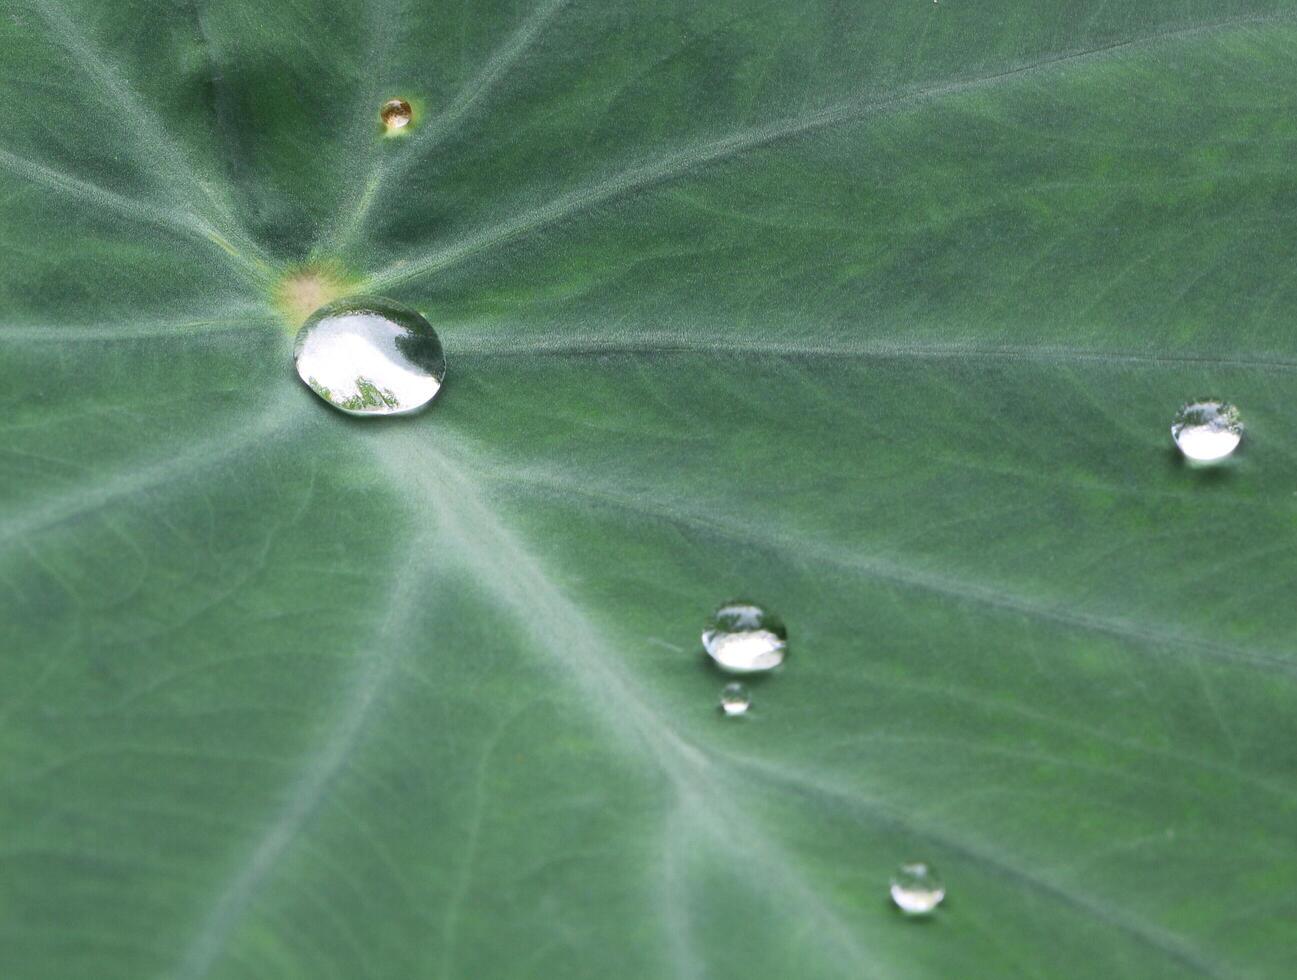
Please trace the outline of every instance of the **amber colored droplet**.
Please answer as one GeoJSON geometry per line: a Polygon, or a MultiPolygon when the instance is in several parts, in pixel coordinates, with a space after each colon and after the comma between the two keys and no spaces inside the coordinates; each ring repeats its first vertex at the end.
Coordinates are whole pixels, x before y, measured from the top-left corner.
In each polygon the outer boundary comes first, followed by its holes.
{"type": "Polygon", "coordinates": [[[393,99],[386,102],[382,107],[380,114],[383,123],[390,131],[402,128],[409,124],[412,118],[412,110],[410,104],[402,99],[393,99]]]}

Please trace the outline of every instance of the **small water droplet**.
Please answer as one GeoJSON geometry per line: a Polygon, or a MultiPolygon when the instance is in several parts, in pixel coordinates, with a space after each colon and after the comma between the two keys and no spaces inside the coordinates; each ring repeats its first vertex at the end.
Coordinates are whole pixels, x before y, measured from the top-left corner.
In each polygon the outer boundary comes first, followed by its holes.
{"type": "Polygon", "coordinates": [[[1238,411],[1233,405],[1213,400],[1203,400],[1185,404],[1178,412],[1171,427],[1173,437],[1179,449],[1188,460],[1197,463],[1213,463],[1224,459],[1231,455],[1240,443],[1243,433],[1243,427],[1238,411]]]}
{"type": "Polygon", "coordinates": [[[758,605],[743,601],[733,601],[720,606],[714,614],[702,635],[703,648],[721,668],[732,673],[746,673],[767,671],[779,666],[783,662],[786,652],[786,630],[778,618],[758,605]]]}
{"type": "Polygon", "coordinates": [[[719,704],[721,710],[726,717],[737,717],[746,714],[751,705],[751,697],[745,685],[736,682],[728,684],[722,689],[719,704]]]}
{"type": "Polygon", "coordinates": [[[930,865],[922,862],[914,862],[901,865],[892,876],[890,884],[890,895],[896,906],[907,915],[925,915],[932,912],[943,900],[946,892],[942,879],[930,865]]]}
{"type": "Polygon", "coordinates": [[[412,108],[406,100],[397,98],[385,102],[380,111],[380,117],[384,126],[390,131],[401,129],[410,123],[412,119],[412,108]]]}
{"type": "Polygon", "coordinates": [[[321,308],[309,317],[295,338],[295,367],[301,379],[322,399],[345,413],[366,416],[410,413],[429,403],[437,395],[447,369],[440,339],[426,319],[420,313],[388,300],[372,297],[351,297],[321,308]]]}

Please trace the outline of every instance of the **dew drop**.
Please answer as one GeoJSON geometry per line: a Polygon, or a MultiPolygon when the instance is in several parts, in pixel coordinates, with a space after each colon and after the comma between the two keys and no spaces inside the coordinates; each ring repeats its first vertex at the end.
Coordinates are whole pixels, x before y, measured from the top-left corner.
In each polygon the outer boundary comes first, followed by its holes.
{"type": "Polygon", "coordinates": [[[1185,404],[1177,414],[1171,427],[1172,435],[1179,449],[1188,460],[1195,463],[1214,463],[1228,458],[1239,445],[1243,434],[1243,427],[1238,411],[1233,405],[1213,400],[1202,400],[1185,404]]]}
{"type": "Polygon", "coordinates": [[[783,662],[786,652],[786,632],[782,622],[760,606],[749,602],[735,601],[721,605],[713,615],[702,635],[703,647],[721,669],[733,673],[747,673],[767,671],[779,666],[783,662]]]}
{"type": "Polygon", "coordinates": [[[905,914],[919,916],[931,913],[945,898],[945,887],[941,878],[931,866],[922,862],[901,864],[892,876],[890,884],[890,895],[896,906],[905,914]]]}
{"type": "Polygon", "coordinates": [[[719,706],[723,714],[727,717],[737,717],[745,715],[751,706],[751,697],[745,685],[736,682],[728,684],[721,691],[719,706]]]}
{"type": "Polygon", "coordinates": [[[295,364],[298,375],[322,399],[347,414],[368,416],[410,413],[428,404],[438,393],[447,367],[440,339],[423,315],[391,301],[373,297],[350,297],[323,307],[310,316],[296,336],[295,364]]]}
{"type": "Polygon", "coordinates": [[[380,117],[383,124],[389,131],[402,129],[412,121],[412,109],[409,103],[403,99],[393,99],[384,103],[380,111],[380,117]]]}

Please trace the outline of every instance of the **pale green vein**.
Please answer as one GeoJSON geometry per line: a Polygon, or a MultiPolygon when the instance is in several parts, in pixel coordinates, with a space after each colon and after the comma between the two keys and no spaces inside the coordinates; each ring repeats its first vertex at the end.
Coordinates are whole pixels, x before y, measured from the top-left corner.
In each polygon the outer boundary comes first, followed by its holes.
{"type": "MultiPolygon", "coordinates": [[[[444,454],[428,447],[413,429],[395,431],[373,447],[398,484],[418,490],[410,500],[414,520],[423,528],[436,527],[438,550],[490,588],[503,608],[527,623],[531,634],[578,685],[591,691],[591,709],[606,721],[615,740],[631,753],[653,760],[673,786],[683,815],[709,837],[717,850],[732,850],[793,899],[792,906],[810,918],[853,965],[853,973],[876,972],[855,929],[826,904],[775,841],[754,824],[728,791],[717,789],[713,759],[674,733],[667,713],[640,693],[634,680],[602,652],[610,645],[591,621],[551,583],[551,577],[527,547],[508,530],[487,504],[482,491],[463,469],[453,468],[444,454]]],[[[335,776],[342,771],[386,679],[392,674],[391,662],[365,666],[366,680],[355,686],[334,733],[310,763],[280,815],[244,860],[190,947],[181,976],[188,980],[208,973],[262,885],[324,797],[335,776]]],[[[943,842],[981,864],[1118,930],[1196,972],[1219,976],[1218,970],[1159,929],[1101,907],[1098,902],[1008,865],[1000,858],[953,841],[943,842]]],[[[890,825],[897,819],[883,809],[873,808],[870,817],[890,825]]],[[[397,602],[389,613],[389,629],[404,613],[397,602]]]]}
{"type": "Polygon", "coordinates": [[[1020,870],[1000,852],[993,852],[982,846],[953,839],[937,831],[919,825],[912,813],[898,813],[877,800],[830,785],[807,770],[793,771],[784,766],[747,756],[728,753],[723,757],[743,774],[756,776],[786,789],[839,805],[857,813],[872,822],[893,825],[960,856],[989,874],[1004,878],[1029,891],[1073,909],[1121,934],[1160,952],[1193,974],[1222,978],[1234,975],[1222,966],[1205,958],[1179,936],[1134,917],[1116,903],[1081,894],[1063,884],[1020,870]]]}
{"type": "MultiPolygon", "coordinates": [[[[500,521],[467,471],[457,467],[412,431],[383,443],[384,460],[404,485],[420,488],[425,521],[437,521],[449,554],[457,557],[518,621],[527,623],[529,630],[574,682],[591,694],[587,701],[627,752],[653,760],[670,781],[682,806],[723,846],[738,849],[757,833],[744,812],[731,800],[712,793],[707,761],[700,751],[673,731],[665,711],[636,690],[635,680],[604,653],[611,644],[577,606],[561,592],[531,550],[500,521]]],[[[763,839],[755,849],[743,848],[745,859],[769,870],[804,910],[816,918],[826,938],[853,967],[856,976],[879,972],[851,924],[843,920],[795,870],[795,866],[771,840],[763,839]]]]}
{"type": "Polygon", "coordinates": [[[1141,623],[1124,618],[1102,616],[1019,595],[1002,586],[991,586],[917,568],[891,557],[861,554],[831,543],[781,532],[765,524],[759,526],[738,520],[701,514],[682,507],[666,505],[646,495],[624,493],[583,481],[570,480],[549,472],[495,466],[485,469],[490,476],[510,481],[550,487],[558,492],[602,500],[649,517],[665,520],[797,557],[800,562],[810,558],[891,585],[1080,630],[1102,634],[1166,652],[1180,652],[1287,674],[1297,674],[1297,664],[1279,652],[1250,650],[1216,642],[1166,626],[1141,623]]]}
{"type": "Polygon", "coordinates": [[[136,459],[114,472],[100,475],[89,485],[38,497],[28,507],[6,515],[0,521],[0,555],[41,532],[103,509],[118,501],[128,500],[135,504],[145,495],[160,487],[188,479],[208,468],[225,462],[250,447],[265,448],[268,440],[284,434],[294,420],[300,419],[303,400],[298,397],[285,397],[250,414],[245,424],[233,428],[231,432],[192,443],[179,451],[158,459],[136,459]]]}
{"type": "MultiPolygon", "coordinates": [[[[706,758],[663,723],[666,716],[635,691],[633,681],[599,652],[606,645],[594,626],[554,585],[530,551],[495,517],[466,473],[453,469],[410,430],[392,430],[371,444],[381,463],[401,485],[418,489],[411,501],[412,517],[427,536],[435,528],[436,549],[421,535],[411,553],[421,568],[406,568],[396,581],[402,583],[385,618],[384,632],[397,630],[417,613],[430,554],[439,555],[473,573],[476,580],[488,584],[501,606],[528,626],[547,651],[577,683],[598,695],[588,702],[597,707],[617,743],[637,756],[647,755],[670,780],[680,802],[721,846],[734,847],[754,834],[745,815],[731,801],[709,798],[706,758]]],[[[395,654],[365,661],[328,738],[306,766],[271,825],[234,870],[185,950],[177,980],[196,980],[209,974],[255,898],[342,770],[368,722],[371,709],[394,670],[395,654]]],[[[796,898],[799,908],[816,917],[826,939],[852,966],[854,976],[878,973],[851,926],[805,882],[771,840],[746,858],[765,868],[796,898]]]]}
{"type": "Polygon", "coordinates": [[[349,146],[367,149],[367,161],[363,168],[369,175],[361,192],[351,191],[356,201],[346,219],[341,213],[334,216],[328,230],[321,234],[312,249],[312,255],[318,258],[323,253],[336,250],[342,245],[342,239],[352,231],[363,210],[369,206],[369,198],[377,189],[377,177],[382,168],[378,155],[384,148],[381,140],[375,139],[379,108],[388,90],[383,87],[394,83],[383,72],[390,60],[389,55],[402,33],[402,0],[383,0],[372,5],[369,27],[370,40],[365,49],[365,57],[357,69],[366,77],[368,84],[358,87],[357,99],[351,111],[349,146]]]}
{"type": "MultiPolygon", "coordinates": [[[[838,933],[838,942],[857,958],[857,969],[867,964],[855,930],[859,926],[842,921],[837,911],[826,906],[818,891],[796,871],[796,864],[750,818],[729,792],[717,789],[710,757],[674,734],[667,712],[636,691],[634,682],[603,652],[614,646],[600,636],[597,628],[550,582],[550,577],[522,543],[515,538],[488,506],[480,488],[471,484],[466,470],[449,470],[446,454],[432,451],[417,438],[406,438],[398,462],[405,485],[422,477],[430,491],[442,496],[432,510],[442,515],[443,527],[461,529],[464,538],[458,545],[478,572],[477,580],[489,584],[582,684],[594,691],[591,703],[601,706],[613,730],[620,734],[628,723],[639,732],[638,753],[648,752],[671,779],[688,814],[713,837],[715,847],[730,849],[746,861],[758,861],[798,906],[838,933]],[[448,485],[432,491],[427,473],[439,467],[448,485]],[[445,513],[463,507],[452,526],[445,513]]],[[[1153,929],[1127,916],[1121,929],[1199,972],[1217,976],[1217,971],[1153,929]]],[[[1098,908],[1097,902],[1036,880],[1035,888],[1086,912],[1107,925],[1115,925],[1113,911],[1098,908]]],[[[983,854],[980,860],[1019,880],[1026,881],[1032,876],[983,854]]]]}
{"type": "Polygon", "coordinates": [[[461,863],[443,913],[440,943],[440,976],[446,980],[454,980],[458,940],[458,927],[464,906],[471,889],[473,868],[478,858],[482,829],[488,803],[487,778],[494,754],[501,740],[521,712],[515,711],[505,716],[486,740],[480,754],[473,781],[471,811],[468,831],[461,852],[461,863]]]}
{"type": "Polygon", "coordinates": [[[681,897],[687,885],[681,860],[681,842],[684,838],[684,819],[674,810],[664,821],[659,835],[660,863],[657,902],[663,922],[664,939],[672,960],[675,980],[704,980],[705,966],[694,944],[694,928],[681,897]]]}
{"type": "Polygon", "coordinates": [[[880,99],[873,95],[855,98],[692,145],[558,197],[544,205],[446,247],[435,249],[424,255],[398,261],[368,278],[363,287],[371,291],[387,289],[432,273],[442,271],[480,253],[623,196],[667,182],[694,171],[775,144],[889,112],[924,106],[940,99],[997,86],[1086,61],[1160,44],[1172,39],[1248,25],[1292,21],[1292,16],[1250,15],[1172,30],[1047,59],[971,79],[923,87],[914,91],[880,99]]]}
{"type": "Polygon", "coordinates": [[[404,152],[389,163],[380,163],[368,179],[349,218],[343,222],[340,229],[326,237],[327,246],[336,249],[344,247],[363,225],[384,183],[398,180],[400,175],[424,159],[415,150],[426,152],[434,147],[469,115],[471,110],[485,99],[490,92],[534,45],[547,26],[570,0],[545,0],[509,38],[489,57],[475,77],[463,87],[443,112],[412,134],[403,148],[404,152]]]}
{"type": "Polygon", "coordinates": [[[222,954],[230,936],[242,920],[260,887],[295,840],[349,759],[364,730],[372,708],[385,689],[401,655],[401,626],[421,607],[423,582],[433,568],[434,541],[426,534],[416,536],[395,566],[390,602],[377,627],[377,635],[391,637],[391,643],[376,643],[370,648],[381,652],[361,658],[354,675],[350,677],[346,700],[334,720],[326,741],[319,747],[287,791],[284,802],[271,819],[265,831],[238,860],[182,952],[176,971],[165,975],[172,980],[192,980],[207,976],[222,954]]]}
{"type": "Polygon", "coordinates": [[[241,334],[272,321],[274,317],[261,306],[249,304],[217,315],[203,318],[148,320],[62,325],[0,324],[0,345],[8,343],[41,343],[60,344],[68,342],[107,342],[124,340],[173,338],[182,339],[198,339],[203,337],[241,334]]]}
{"type": "Polygon", "coordinates": [[[782,338],[775,335],[723,337],[703,336],[691,331],[636,331],[619,334],[542,334],[530,336],[500,330],[480,333],[457,332],[453,328],[443,331],[461,353],[484,357],[526,359],[542,356],[593,358],[608,356],[647,357],[695,354],[721,357],[744,356],[782,358],[961,360],[974,359],[1070,364],[1100,364],[1163,367],[1210,366],[1288,373],[1297,369],[1297,359],[1278,352],[1241,352],[1219,356],[1186,352],[1181,354],[1133,350],[1105,350],[1051,345],[1032,346],[1015,344],[982,345],[974,340],[930,342],[918,340],[844,337],[840,339],[782,338]]]}
{"type": "Polygon", "coordinates": [[[1023,725],[1039,726],[1069,738],[1088,743],[1101,743],[1144,757],[1159,767],[1175,764],[1225,778],[1273,797],[1275,803],[1291,809],[1297,802],[1297,788],[1264,779],[1235,765],[1227,765],[1213,760],[1123,738],[1101,728],[1072,721],[1058,715],[1035,710],[1022,704],[980,696],[976,690],[948,685],[933,685],[900,679],[890,674],[872,674],[863,669],[855,672],[856,680],[866,681],[880,689],[890,688],[942,702],[975,708],[980,712],[1004,716],[1009,730],[1025,732],[1023,725]]]}
{"type": "MultiPolygon", "coordinates": [[[[181,148],[167,133],[158,116],[134,90],[128,81],[106,61],[74,19],[68,15],[58,0],[34,0],[35,9],[49,29],[51,40],[69,53],[73,65],[88,75],[101,91],[107,92],[120,110],[134,126],[141,146],[154,149],[162,158],[162,173],[170,177],[179,177],[200,197],[205,198],[222,220],[230,222],[230,232],[216,235],[239,260],[251,269],[265,271],[266,265],[254,242],[238,227],[229,204],[213,192],[211,183],[201,179],[190,164],[181,148]],[[237,251],[230,243],[237,242],[237,251]]],[[[207,225],[216,228],[215,223],[208,220],[207,225]]]]}
{"type": "Polygon", "coordinates": [[[207,221],[187,212],[178,213],[150,203],[129,198],[95,184],[53,169],[0,148],[0,166],[20,177],[72,197],[81,199],[104,209],[134,220],[178,233],[183,236],[217,246],[225,256],[258,281],[264,277],[262,265],[246,257],[239,251],[207,221]]]}

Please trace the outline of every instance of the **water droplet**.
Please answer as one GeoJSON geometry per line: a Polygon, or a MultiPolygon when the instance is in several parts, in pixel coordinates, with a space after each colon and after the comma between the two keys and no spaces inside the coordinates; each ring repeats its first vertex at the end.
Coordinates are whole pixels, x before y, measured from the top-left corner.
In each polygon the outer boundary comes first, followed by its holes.
{"type": "Polygon", "coordinates": [[[1185,404],[1176,415],[1171,428],[1172,435],[1179,449],[1188,460],[1197,463],[1213,463],[1224,459],[1231,455],[1240,443],[1243,433],[1243,426],[1237,409],[1230,404],[1212,400],[1203,400],[1185,404]]]}
{"type": "Polygon", "coordinates": [[[380,117],[384,126],[390,131],[401,129],[410,123],[412,119],[412,108],[406,100],[397,98],[385,102],[380,111],[380,117]]]}
{"type": "Polygon", "coordinates": [[[295,346],[295,366],[300,377],[317,395],[340,410],[353,415],[391,415],[413,412],[430,402],[439,391],[447,367],[440,340],[429,322],[417,312],[390,301],[372,297],[351,297],[321,308],[311,315],[298,333],[295,346]]]}
{"type": "Polygon", "coordinates": [[[783,663],[786,652],[786,631],[781,621],[763,608],[750,602],[735,601],[724,604],[717,609],[702,635],[703,647],[720,668],[733,673],[767,672],[783,663]]]}
{"type": "Polygon", "coordinates": [[[751,705],[751,697],[746,687],[739,683],[729,683],[722,689],[719,702],[721,710],[726,717],[735,717],[745,715],[751,705]]]}
{"type": "Polygon", "coordinates": [[[909,915],[925,915],[933,911],[945,898],[945,887],[941,878],[931,866],[922,862],[901,864],[892,877],[890,884],[890,894],[893,901],[900,910],[909,915]]]}

